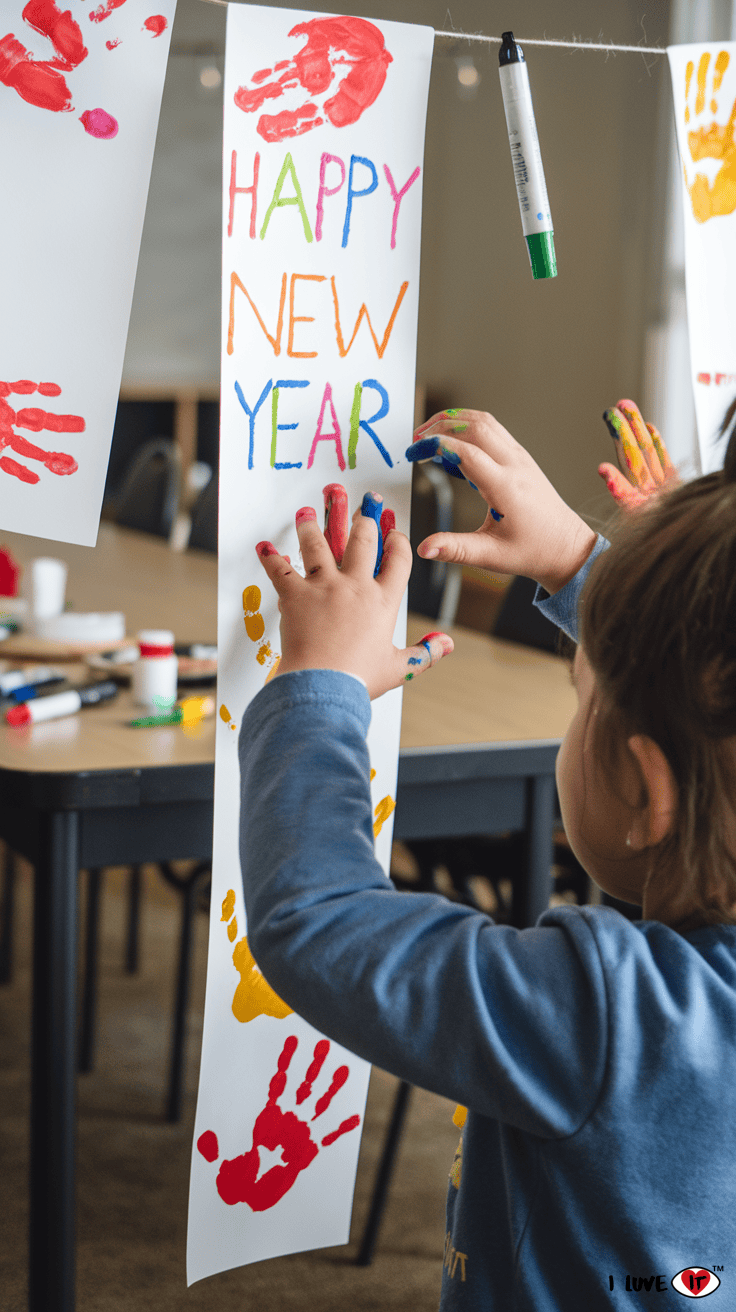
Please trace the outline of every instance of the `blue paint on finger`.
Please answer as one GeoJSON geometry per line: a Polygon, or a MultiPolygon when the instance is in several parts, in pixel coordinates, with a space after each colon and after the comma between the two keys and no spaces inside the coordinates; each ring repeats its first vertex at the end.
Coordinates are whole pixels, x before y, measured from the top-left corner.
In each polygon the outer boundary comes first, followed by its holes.
{"type": "Polygon", "coordinates": [[[494,520],[498,522],[504,517],[502,513],[490,507],[489,506],[490,513],[494,520]]]}
{"type": "Polygon", "coordinates": [[[408,665],[422,665],[422,659],[420,658],[408,658],[408,665]]]}
{"type": "Polygon", "coordinates": [[[413,462],[431,459],[438,454],[439,440],[438,436],[429,436],[431,437],[421,439],[413,444],[406,450],[405,455],[408,461],[413,462]]]}
{"type": "Polygon", "coordinates": [[[373,573],[374,578],[379,571],[383,553],[383,544],[380,526],[380,519],[383,503],[381,498],[376,500],[373,493],[368,492],[364,495],[361,507],[361,515],[365,517],[371,518],[375,521],[378,532],[377,557],[373,573]]]}

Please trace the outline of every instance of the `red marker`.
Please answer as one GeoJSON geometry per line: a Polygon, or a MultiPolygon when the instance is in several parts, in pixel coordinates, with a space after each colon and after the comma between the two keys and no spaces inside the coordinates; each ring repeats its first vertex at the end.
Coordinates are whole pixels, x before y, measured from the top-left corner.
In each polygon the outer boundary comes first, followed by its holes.
{"type": "Polygon", "coordinates": [[[110,680],[89,685],[36,699],[30,702],[22,703],[6,712],[5,719],[8,724],[17,727],[74,714],[84,707],[94,705],[111,699],[116,696],[119,690],[117,683],[110,680]]]}

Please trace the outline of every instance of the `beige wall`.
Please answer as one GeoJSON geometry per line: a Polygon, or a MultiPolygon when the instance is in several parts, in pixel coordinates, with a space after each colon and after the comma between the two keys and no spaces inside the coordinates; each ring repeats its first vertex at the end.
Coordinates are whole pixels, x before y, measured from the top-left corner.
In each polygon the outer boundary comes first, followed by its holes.
{"type": "MultiPolygon", "coordinates": [[[[662,206],[654,155],[658,100],[667,70],[665,58],[526,48],[554,225],[559,275],[553,282],[533,282],[520,226],[497,72],[497,46],[472,49],[482,78],[475,99],[460,99],[454,56],[471,48],[436,43],[430,93],[426,148],[418,377],[445,403],[491,410],[533,454],[568,501],[590,517],[608,514],[608,498],[595,472],[599,461],[610,457],[610,442],[600,415],[621,396],[641,396],[644,329],[653,294],[649,260],[657,205],[662,206]]],[[[219,250],[218,195],[220,105],[192,99],[193,69],[180,57],[168,80],[131,330],[130,362],[140,344],[150,359],[179,349],[184,369],[203,376],[216,371],[219,250]],[[180,233],[179,252],[170,235],[180,233]]],[[[623,43],[666,44],[668,4],[628,0],[528,0],[453,0],[450,10],[453,27],[496,34],[510,25],[517,36],[601,39],[623,43]],[[646,8],[646,40],[639,19],[646,8]]],[[[350,0],[343,11],[449,28],[447,0],[350,0]]],[[[180,47],[200,40],[224,45],[224,9],[196,0],[181,0],[172,40],[180,47]]],[[[473,498],[462,519],[482,517],[473,498]]]]}

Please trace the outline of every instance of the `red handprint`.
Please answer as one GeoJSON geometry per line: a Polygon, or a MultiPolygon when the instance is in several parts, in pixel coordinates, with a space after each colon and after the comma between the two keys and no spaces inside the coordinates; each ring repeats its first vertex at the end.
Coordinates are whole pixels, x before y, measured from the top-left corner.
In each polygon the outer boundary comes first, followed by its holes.
{"type": "MultiPolygon", "coordinates": [[[[37,391],[42,397],[59,396],[62,388],[52,383],[35,383],[24,379],[11,383],[0,382],[0,449],[9,448],[19,455],[42,462],[51,472],[60,475],[72,474],[79,468],[76,460],[70,454],[45,451],[14,431],[13,425],[35,432],[42,431],[69,433],[85,431],[85,419],[76,415],[57,415],[36,407],[14,410],[6,399],[10,394],[26,395],[37,391]]],[[[38,474],[5,454],[0,459],[0,469],[31,485],[40,482],[38,474]]]]}
{"type": "Polygon", "coordinates": [[[336,128],[356,123],[364,110],[374,103],[384,85],[387,67],[393,58],[385,47],[383,35],[375,25],[362,18],[343,16],[314,19],[291,28],[289,36],[307,36],[307,43],[292,60],[280,60],[274,67],[260,70],[252,75],[253,89],[242,86],[234,95],[235,104],[245,112],[256,112],[267,100],[279,98],[288,90],[300,87],[307,92],[307,100],[296,108],[273,115],[262,114],[258,121],[256,130],[266,141],[275,142],[300,135],[324,123],[313,97],[323,95],[335,80],[336,68],[346,68],[347,72],[333,95],[321,105],[327,118],[336,128]],[[275,81],[265,82],[273,73],[280,74],[275,81]]]}
{"type": "MultiPolygon", "coordinates": [[[[242,1155],[221,1163],[216,1182],[219,1195],[228,1206],[244,1201],[253,1211],[262,1212],[274,1206],[292,1187],[297,1177],[317,1156],[320,1147],[312,1138],[308,1124],[291,1112],[285,1112],[277,1105],[286,1085],[288,1068],[299,1042],[296,1035],[286,1038],[278,1063],[277,1071],[270,1082],[267,1104],[255,1119],[251,1149],[242,1155]],[[274,1151],[281,1147],[283,1164],[275,1164],[259,1178],[260,1160],[259,1149],[274,1151]]],[[[316,1042],[312,1061],[296,1094],[298,1106],[311,1095],[314,1081],[320,1073],[330,1048],[330,1042],[325,1039],[316,1042]]],[[[349,1067],[342,1066],[335,1070],[329,1088],[316,1102],[312,1122],[323,1114],[349,1076],[349,1067]]],[[[214,1131],[205,1131],[197,1140],[198,1151],[210,1162],[217,1159],[219,1151],[214,1131]]],[[[328,1146],[360,1124],[360,1115],[354,1114],[321,1140],[321,1146],[328,1146]]]]}
{"type": "Polygon", "coordinates": [[[62,12],[52,0],[29,0],[22,12],[23,20],[32,28],[50,41],[56,57],[46,60],[36,60],[18,39],[10,33],[0,40],[0,82],[13,89],[30,104],[56,112],[73,110],[71,94],[63,74],[73,71],[88,55],[79,26],[68,11],[62,12]]]}

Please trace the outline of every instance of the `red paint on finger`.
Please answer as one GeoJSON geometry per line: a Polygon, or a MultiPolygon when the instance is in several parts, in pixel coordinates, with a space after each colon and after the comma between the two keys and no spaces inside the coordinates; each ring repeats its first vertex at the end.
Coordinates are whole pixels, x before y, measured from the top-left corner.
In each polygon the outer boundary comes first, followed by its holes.
{"type": "Polygon", "coordinates": [[[155,37],[160,36],[166,29],[168,25],[167,20],[164,16],[159,14],[148,17],[143,24],[143,30],[147,30],[155,37]]]}
{"type": "Polygon", "coordinates": [[[88,134],[100,140],[110,140],[117,136],[119,129],[119,122],[102,108],[96,108],[91,110],[87,110],[80,116],[80,120],[88,134]]]}
{"type": "Polygon", "coordinates": [[[323,492],[325,507],[324,534],[329,547],[337,564],[341,565],[347,543],[348,499],[344,486],[338,483],[331,483],[324,487],[323,492]]]}
{"type": "Polygon", "coordinates": [[[312,521],[316,521],[316,511],[311,507],[303,507],[296,512],[295,519],[297,527],[303,523],[312,521]]]}
{"type": "Polygon", "coordinates": [[[396,529],[395,513],[390,509],[385,509],[382,513],[380,519],[380,528],[384,540],[390,532],[396,529]]]}
{"type": "Polygon", "coordinates": [[[265,557],[279,554],[273,544],[268,541],[262,541],[257,544],[255,550],[260,557],[265,557]]]}

